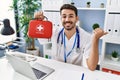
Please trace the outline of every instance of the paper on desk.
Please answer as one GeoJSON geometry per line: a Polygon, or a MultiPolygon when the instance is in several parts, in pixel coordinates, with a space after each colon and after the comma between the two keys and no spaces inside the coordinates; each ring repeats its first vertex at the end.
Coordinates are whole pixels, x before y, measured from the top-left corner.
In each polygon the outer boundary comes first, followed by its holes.
{"type": "MultiPolygon", "coordinates": [[[[53,80],[81,80],[81,79],[83,72],[76,71],[72,70],[64,69],[59,69],[61,70],[57,70],[55,75],[54,78],[50,79],[53,80]]],[[[82,80],[120,80],[120,76],[115,75],[101,72],[97,72],[91,71],[88,70],[88,71],[84,73],[84,79],[82,80]]]]}
{"type": "Polygon", "coordinates": [[[72,70],[61,69],[57,71],[55,77],[54,76],[53,80],[81,80],[82,74],[82,72],[80,72],[72,70]]]}

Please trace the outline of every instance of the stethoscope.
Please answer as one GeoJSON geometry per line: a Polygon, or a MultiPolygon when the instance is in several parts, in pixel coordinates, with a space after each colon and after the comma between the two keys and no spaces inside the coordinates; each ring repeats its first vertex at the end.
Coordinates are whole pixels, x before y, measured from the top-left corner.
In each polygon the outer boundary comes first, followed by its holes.
{"type": "Polygon", "coordinates": [[[61,38],[61,44],[60,42],[61,45],[64,44],[64,62],[67,62],[67,58],[71,53],[75,46],[77,40],[77,50],[80,49],[80,37],[78,28],[76,28],[76,33],[74,41],[74,43],[71,50],[66,54],[66,46],[65,33],[63,33],[64,28],[62,28],[62,29],[59,33],[57,39],[57,45],[60,41],[60,36],[61,38]]]}

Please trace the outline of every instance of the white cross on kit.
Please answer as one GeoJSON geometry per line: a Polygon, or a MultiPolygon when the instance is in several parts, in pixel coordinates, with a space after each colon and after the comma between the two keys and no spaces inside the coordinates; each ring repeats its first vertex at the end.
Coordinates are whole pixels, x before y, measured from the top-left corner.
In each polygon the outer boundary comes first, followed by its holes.
{"type": "Polygon", "coordinates": [[[39,25],[37,28],[38,31],[41,31],[45,28],[41,25],[39,25]]]}

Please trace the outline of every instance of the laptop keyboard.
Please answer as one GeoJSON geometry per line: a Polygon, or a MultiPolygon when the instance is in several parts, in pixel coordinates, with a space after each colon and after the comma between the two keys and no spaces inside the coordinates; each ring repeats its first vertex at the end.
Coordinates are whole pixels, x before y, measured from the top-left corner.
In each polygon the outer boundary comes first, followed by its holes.
{"type": "Polygon", "coordinates": [[[34,68],[32,68],[32,69],[35,74],[37,78],[38,79],[39,79],[45,75],[47,74],[34,68]]]}

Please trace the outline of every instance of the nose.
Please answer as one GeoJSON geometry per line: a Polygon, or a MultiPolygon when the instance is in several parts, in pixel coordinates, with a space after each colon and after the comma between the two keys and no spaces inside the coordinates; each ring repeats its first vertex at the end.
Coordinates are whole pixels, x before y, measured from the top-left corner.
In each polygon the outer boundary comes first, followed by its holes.
{"type": "Polygon", "coordinates": [[[65,20],[66,21],[70,21],[70,18],[67,16],[65,20]]]}

